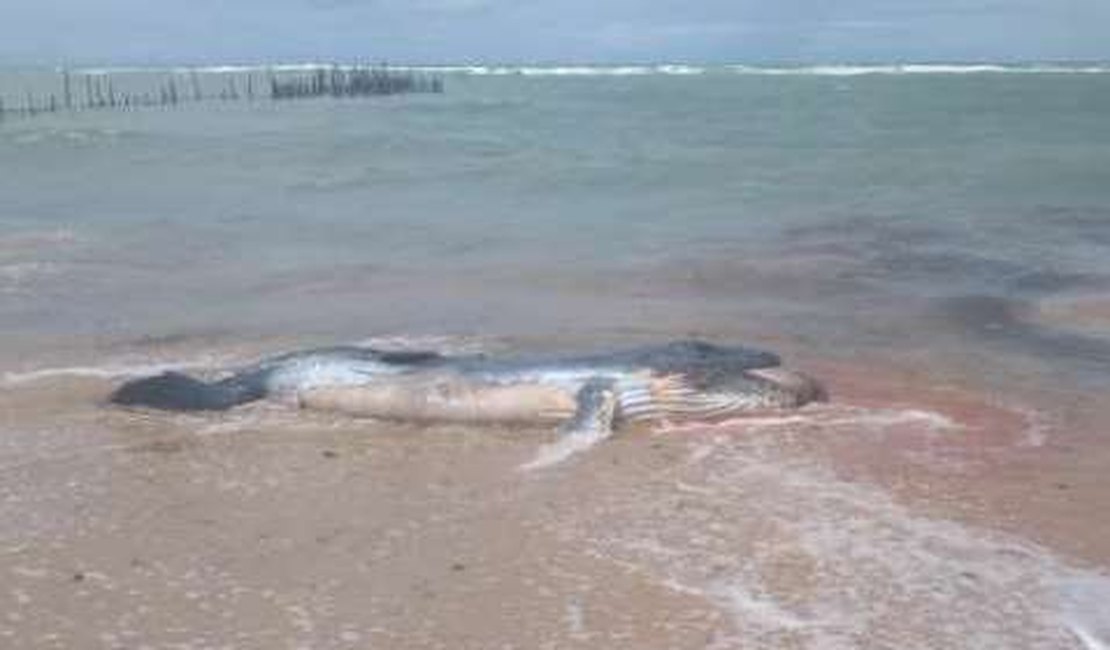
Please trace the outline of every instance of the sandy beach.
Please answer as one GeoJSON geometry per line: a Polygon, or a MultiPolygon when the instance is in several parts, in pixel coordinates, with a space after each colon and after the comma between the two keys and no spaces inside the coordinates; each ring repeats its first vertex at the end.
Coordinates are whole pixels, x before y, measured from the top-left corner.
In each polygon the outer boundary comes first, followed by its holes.
{"type": "Polygon", "coordinates": [[[1101,485],[1110,457],[1097,441],[1106,408],[1094,394],[1057,413],[970,389],[918,370],[813,362],[807,368],[829,380],[833,403],[717,425],[628,432],[558,465],[529,473],[520,469],[553,434],[548,430],[409,425],[307,413],[282,404],[262,404],[222,414],[187,416],[121,410],[103,405],[111,379],[73,375],[8,376],[2,395],[5,436],[1,485],[0,569],[5,573],[0,634],[6,647],[105,648],[567,648],[1101,648],[1110,597],[1110,524],[1090,514],[1110,505],[1101,485]]]}

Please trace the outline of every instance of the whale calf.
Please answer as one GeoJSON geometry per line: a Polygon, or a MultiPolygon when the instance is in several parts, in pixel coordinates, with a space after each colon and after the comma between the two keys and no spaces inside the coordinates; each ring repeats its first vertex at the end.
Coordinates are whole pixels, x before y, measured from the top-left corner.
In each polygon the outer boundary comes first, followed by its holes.
{"type": "Polygon", "coordinates": [[[292,397],[302,408],[330,410],[355,415],[397,419],[472,422],[559,423],[564,434],[605,438],[623,424],[640,421],[710,421],[753,412],[794,408],[827,398],[822,384],[807,375],[781,367],[780,359],[775,353],[743,346],[725,346],[692,339],[596,354],[540,357],[449,356],[429,351],[391,351],[368,347],[346,346],[300,351],[266,359],[209,382],[174,371],[128,381],[114,391],[109,400],[115,404],[181,411],[223,410],[272,396],[292,397]]]}

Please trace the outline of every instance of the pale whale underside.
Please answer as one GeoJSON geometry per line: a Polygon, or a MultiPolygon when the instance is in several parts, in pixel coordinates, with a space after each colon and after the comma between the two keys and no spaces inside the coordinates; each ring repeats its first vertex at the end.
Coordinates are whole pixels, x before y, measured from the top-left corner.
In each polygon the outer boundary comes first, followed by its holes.
{"type": "Polygon", "coordinates": [[[606,434],[621,423],[642,420],[709,420],[757,411],[798,407],[826,396],[820,384],[806,375],[779,367],[779,356],[762,350],[692,341],[675,342],[600,354],[559,357],[526,357],[448,356],[426,351],[391,351],[349,346],[296,352],[267,359],[209,383],[174,371],[127,382],[112,394],[112,403],[183,411],[220,410],[271,396],[295,399],[302,407],[384,418],[470,422],[561,422],[566,433],[606,434]]]}

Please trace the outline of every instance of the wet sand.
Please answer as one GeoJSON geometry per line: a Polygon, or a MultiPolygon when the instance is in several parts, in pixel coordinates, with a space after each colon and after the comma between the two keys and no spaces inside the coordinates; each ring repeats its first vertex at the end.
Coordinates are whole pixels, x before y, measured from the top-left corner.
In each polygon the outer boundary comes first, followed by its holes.
{"type": "Polygon", "coordinates": [[[996,394],[926,366],[800,358],[801,366],[827,379],[835,401],[829,405],[710,426],[630,431],[551,468],[521,472],[552,432],[500,427],[416,426],[299,412],[281,404],[262,404],[220,415],[186,416],[123,411],[101,405],[113,379],[64,375],[8,376],[0,396],[4,438],[0,445],[0,612],[0,646],[72,648],[438,648],[1098,648],[1110,638],[1110,523],[1092,514],[1110,509],[1103,483],[1110,457],[1098,438],[1110,415],[1096,395],[996,394]]]}

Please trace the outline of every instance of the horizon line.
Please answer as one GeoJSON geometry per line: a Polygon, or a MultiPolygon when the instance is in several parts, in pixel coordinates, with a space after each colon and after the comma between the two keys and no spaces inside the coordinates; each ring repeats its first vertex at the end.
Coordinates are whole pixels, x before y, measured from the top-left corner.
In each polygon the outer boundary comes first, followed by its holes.
{"type": "Polygon", "coordinates": [[[391,60],[387,57],[335,57],[330,59],[310,57],[300,58],[279,59],[177,60],[157,60],[34,62],[0,61],[0,69],[34,69],[75,70],[94,68],[105,69],[137,69],[164,70],[168,69],[245,68],[331,66],[383,66],[410,68],[465,68],[469,67],[506,68],[529,68],[581,67],[598,68],[684,66],[707,68],[745,67],[760,68],[937,66],[995,66],[1004,67],[1045,66],[1073,67],[1110,65],[1110,59],[1060,58],[979,58],[965,59],[943,58],[791,59],[747,59],[729,60],[663,59],[591,60],[584,59],[454,60],[391,60]]]}

